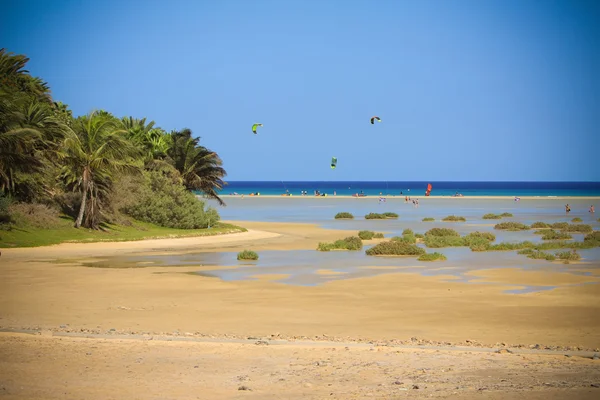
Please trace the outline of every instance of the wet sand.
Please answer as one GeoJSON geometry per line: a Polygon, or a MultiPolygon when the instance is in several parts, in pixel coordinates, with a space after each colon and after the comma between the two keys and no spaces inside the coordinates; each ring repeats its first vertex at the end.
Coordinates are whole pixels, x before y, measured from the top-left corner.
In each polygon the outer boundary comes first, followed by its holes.
{"type": "MultiPolygon", "coordinates": [[[[294,286],[275,282],[282,274],[266,274],[247,281],[223,281],[215,277],[192,274],[203,268],[194,265],[117,269],[55,264],[49,260],[127,254],[173,254],[194,251],[238,251],[245,248],[278,250],[315,249],[318,242],[348,236],[348,231],[323,229],[313,224],[237,222],[250,230],[244,235],[110,243],[65,244],[43,248],[4,250],[0,260],[0,329],[40,329],[45,332],[141,335],[139,339],[122,343],[114,340],[18,337],[0,333],[0,383],[8,398],[107,398],[108,393],[118,392],[121,399],[137,386],[156,386],[156,393],[183,398],[299,398],[303,396],[311,398],[405,398],[409,390],[410,397],[473,398],[484,392],[495,398],[518,398],[528,390],[528,398],[593,398],[600,390],[590,386],[600,376],[600,360],[568,359],[562,353],[554,359],[503,355],[474,355],[405,349],[399,355],[392,350],[353,352],[331,361],[327,370],[313,363],[332,358],[333,350],[309,347],[273,349],[265,345],[148,343],[141,338],[159,334],[211,338],[223,342],[229,338],[270,338],[358,343],[379,342],[391,345],[405,343],[452,346],[531,348],[535,349],[599,351],[600,339],[600,284],[584,284],[598,279],[597,273],[586,276],[548,270],[525,271],[518,268],[474,270],[469,273],[481,283],[458,282],[453,275],[424,276],[413,272],[394,271],[380,276],[332,281],[316,286],[294,286]],[[527,294],[505,294],[506,290],[522,288],[524,282],[553,289],[527,294]],[[236,375],[249,375],[251,391],[237,390],[236,375]],[[439,371],[454,364],[454,375],[439,371]],[[296,368],[293,360],[307,367],[296,368]],[[206,392],[195,391],[195,383],[206,392]],[[84,385],[66,384],[80,380],[84,385]],[[58,369],[56,360],[65,361],[58,369]],[[32,383],[30,376],[41,377],[32,383]]],[[[598,272],[589,265],[572,265],[573,270],[598,272]]],[[[319,273],[330,276],[332,271],[323,265],[319,273]]],[[[376,268],[385,271],[384,267],[365,264],[364,269],[376,268]]]]}

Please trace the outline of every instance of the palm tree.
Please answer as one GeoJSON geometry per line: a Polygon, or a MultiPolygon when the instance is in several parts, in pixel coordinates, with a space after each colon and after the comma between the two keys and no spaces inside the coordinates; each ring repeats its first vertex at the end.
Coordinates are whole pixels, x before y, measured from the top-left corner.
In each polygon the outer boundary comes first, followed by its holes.
{"type": "Polygon", "coordinates": [[[222,167],[222,161],[216,153],[198,144],[200,139],[198,138],[192,138],[192,132],[188,129],[171,132],[171,145],[168,154],[173,164],[180,174],[184,185],[188,190],[197,190],[202,192],[207,197],[217,200],[220,205],[225,205],[224,201],[218,196],[218,192],[226,183],[221,179],[226,176],[226,172],[222,167]]]}
{"type": "Polygon", "coordinates": [[[114,174],[120,171],[137,172],[140,168],[140,163],[135,161],[139,154],[139,150],[124,137],[126,133],[122,128],[119,122],[105,113],[93,112],[88,115],[76,119],[73,124],[74,134],[70,135],[65,139],[61,158],[64,164],[61,172],[61,176],[67,184],[78,190],[82,196],[78,216],[75,222],[75,227],[79,228],[82,224],[86,227],[98,229],[100,221],[102,200],[108,193],[114,174]]]}
{"type": "Polygon", "coordinates": [[[155,121],[146,122],[146,118],[138,119],[131,117],[124,117],[121,121],[129,139],[137,145],[143,152],[144,162],[147,168],[156,168],[157,164],[164,166],[162,162],[167,156],[167,151],[170,146],[170,137],[165,131],[160,128],[154,128],[155,121]]]}

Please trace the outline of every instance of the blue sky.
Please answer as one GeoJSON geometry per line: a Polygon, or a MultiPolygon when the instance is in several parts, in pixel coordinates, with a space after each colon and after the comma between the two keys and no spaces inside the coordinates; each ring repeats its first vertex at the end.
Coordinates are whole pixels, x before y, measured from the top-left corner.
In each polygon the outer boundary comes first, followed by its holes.
{"type": "Polygon", "coordinates": [[[29,70],[49,83],[55,99],[68,103],[77,116],[101,107],[119,116],[148,117],[166,130],[188,127],[208,147],[221,155],[230,180],[449,180],[564,180],[599,181],[600,103],[600,1],[471,0],[382,0],[376,1],[332,0],[94,1],[1,0],[0,46],[30,57],[29,70]],[[253,122],[264,123],[257,136],[250,131],[253,122]],[[338,169],[329,169],[331,156],[338,157],[338,169]],[[383,122],[371,126],[369,118],[379,115],[383,122]]]}

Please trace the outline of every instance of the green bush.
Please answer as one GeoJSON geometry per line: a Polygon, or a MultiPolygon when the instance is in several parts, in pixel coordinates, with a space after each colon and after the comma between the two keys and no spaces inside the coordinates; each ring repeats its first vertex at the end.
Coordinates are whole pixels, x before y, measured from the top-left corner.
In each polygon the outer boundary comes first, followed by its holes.
{"type": "Polygon", "coordinates": [[[365,214],[365,219],[394,219],[398,218],[398,214],[390,212],[380,213],[370,213],[366,215],[365,214]]]}
{"type": "Polygon", "coordinates": [[[442,219],[442,221],[449,222],[465,222],[466,220],[464,217],[460,216],[451,215],[442,219]]]}
{"type": "Polygon", "coordinates": [[[425,236],[460,236],[458,232],[452,229],[448,228],[432,228],[425,233],[425,236]]]}
{"type": "Polygon", "coordinates": [[[371,231],[367,230],[363,230],[358,232],[358,237],[363,240],[370,240],[374,238],[382,238],[384,237],[383,233],[378,233],[371,231]]]}
{"type": "Polygon", "coordinates": [[[43,229],[51,229],[61,226],[61,221],[59,218],[59,210],[44,204],[16,203],[9,206],[9,211],[10,219],[19,226],[24,226],[43,229]]]}
{"type": "Polygon", "coordinates": [[[425,217],[427,218],[423,218],[422,221],[425,222],[431,222],[435,221],[435,219],[430,217],[425,217]]]}
{"type": "Polygon", "coordinates": [[[5,196],[0,193],[0,229],[5,229],[9,227],[7,226],[13,222],[9,212],[9,207],[12,202],[10,198],[5,196]]]}
{"type": "Polygon", "coordinates": [[[445,255],[437,252],[433,252],[435,253],[429,253],[423,254],[417,259],[420,261],[443,261],[447,259],[445,255]]]}
{"type": "Polygon", "coordinates": [[[416,243],[416,238],[414,235],[410,234],[405,234],[407,235],[397,236],[396,236],[390,239],[393,241],[399,241],[412,244],[416,243]]]}
{"type": "Polygon", "coordinates": [[[248,250],[244,250],[244,251],[238,253],[237,256],[237,260],[258,260],[259,257],[257,253],[253,251],[248,250]]]}
{"type": "Polygon", "coordinates": [[[502,217],[513,217],[513,214],[511,213],[505,212],[499,215],[502,217]]]}
{"type": "Polygon", "coordinates": [[[359,237],[355,236],[351,236],[343,239],[337,240],[332,243],[328,243],[320,242],[318,245],[317,250],[321,251],[340,250],[360,250],[363,246],[362,241],[359,237]]]}
{"type": "Polygon", "coordinates": [[[501,215],[497,214],[488,213],[483,216],[483,219],[500,219],[502,218],[501,215]]]}
{"type": "Polygon", "coordinates": [[[566,222],[558,222],[550,225],[551,228],[556,229],[564,229],[568,227],[570,225],[566,222]]]}
{"type": "Polygon", "coordinates": [[[551,225],[543,222],[541,222],[537,221],[539,222],[534,222],[531,226],[532,229],[536,229],[551,228],[551,225]]]}
{"type": "Polygon", "coordinates": [[[558,232],[554,230],[550,229],[551,230],[547,230],[543,233],[542,240],[559,240],[572,239],[571,235],[565,232],[558,232]]]}
{"type": "Polygon", "coordinates": [[[487,241],[491,242],[495,241],[496,238],[494,234],[490,232],[484,232],[474,231],[476,232],[472,232],[465,236],[465,240],[469,240],[472,238],[482,238],[486,240],[487,241]]]}
{"type": "Polygon", "coordinates": [[[402,235],[414,235],[414,231],[413,233],[412,229],[408,228],[403,230],[402,235]]]}
{"type": "Polygon", "coordinates": [[[382,242],[371,248],[365,251],[367,255],[420,255],[425,253],[425,250],[413,244],[410,244],[403,241],[392,241],[388,241],[382,242]]]}
{"type": "Polygon", "coordinates": [[[340,212],[336,214],[334,218],[337,219],[353,219],[354,217],[351,213],[347,212],[340,212]]]}
{"type": "Polygon", "coordinates": [[[160,226],[181,229],[202,229],[216,224],[221,218],[216,210],[211,207],[205,208],[205,202],[199,199],[182,185],[176,182],[159,171],[145,171],[144,176],[144,185],[141,189],[137,203],[124,207],[124,212],[132,217],[141,221],[152,223],[160,226]]]}
{"type": "MultiPolygon", "coordinates": [[[[468,234],[462,238],[463,240],[464,246],[468,246],[472,248],[475,247],[479,249],[487,247],[487,245],[495,240],[495,236],[491,233],[485,232],[480,232],[476,231],[468,234]]],[[[481,249],[477,251],[482,251],[481,249]]]]}
{"type": "Polygon", "coordinates": [[[424,242],[427,247],[432,248],[457,247],[466,246],[464,238],[457,236],[425,236],[424,242]]]}
{"type": "Polygon", "coordinates": [[[425,235],[420,233],[417,233],[414,235],[416,239],[424,239],[425,235]]]}
{"type": "Polygon", "coordinates": [[[584,233],[589,233],[593,231],[593,229],[591,225],[583,224],[568,224],[563,228],[560,229],[565,232],[584,233]]]}
{"type": "Polygon", "coordinates": [[[524,224],[516,222],[504,222],[495,225],[494,229],[513,231],[517,231],[526,230],[530,229],[530,227],[524,224]]]}
{"type": "Polygon", "coordinates": [[[526,254],[528,258],[537,259],[544,259],[549,261],[553,261],[556,259],[555,255],[538,250],[530,250],[532,251],[523,252],[519,252],[522,254],[526,254]]]}
{"type": "Polygon", "coordinates": [[[570,251],[559,252],[555,253],[556,258],[561,260],[568,261],[577,261],[581,259],[581,257],[579,253],[574,249],[570,251]]]}
{"type": "Polygon", "coordinates": [[[591,241],[600,242],[600,231],[594,231],[591,233],[587,234],[584,238],[584,242],[589,241],[591,241]]]}
{"type": "Polygon", "coordinates": [[[582,221],[582,219],[578,217],[576,217],[571,220],[574,223],[581,223],[582,221]]]}

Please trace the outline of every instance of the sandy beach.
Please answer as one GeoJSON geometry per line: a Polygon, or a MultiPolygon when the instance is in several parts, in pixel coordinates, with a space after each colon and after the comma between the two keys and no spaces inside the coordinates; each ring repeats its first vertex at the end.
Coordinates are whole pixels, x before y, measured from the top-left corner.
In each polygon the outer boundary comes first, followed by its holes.
{"type": "MultiPolygon", "coordinates": [[[[235,252],[249,247],[259,252],[314,251],[319,241],[330,241],[349,235],[349,230],[325,229],[314,223],[228,221],[248,228],[248,232],[220,236],[107,243],[74,243],[31,249],[3,249],[0,261],[0,328],[7,333],[0,334],[0,381],[7,398],[105,398],[112,389],[120,393],[114,398],[125,398],[138,385],[156,388],[153,396],[139,394],[137,398],[158,398],[160,392],[181,398],[197,398],[196,388],[203,388],[201,398],[459,398],[470,399],[483,394],[491,398],[563,398],[595,398],[600,390],[592,385],[600,381],[600,360],[590,360],[600,349],[600,278],[597,261],[571,265],[574,271],[590,272],[578,274],[554,268],[552,262],[532,270],[517,268],[473,268],[466,274],[474,280],[464,283],[438,263],[439,273],[432,275],[367,263],[363,269],[383,272],[379,275],[329,281],[319,285],[299,286],[277,282],[286,275],[273,271],[248,280],[227,281],[197,272],[221,269],[245,270],[249,266],[152,265],[136,268],[83,268],[80,263],[105,257],[118,264],[118,257],[182,256],[196,252],[235,252]],[[520,294],[506,294],[507,290],[517,290],[528,285],[547,286],[553,289],[520,294]],[[179,390],[167,376],[181,376],[179,390]],[[199,340],[193,343],[172,342],[177,337],[199,340]],[[31,373],[41,378],[34,384],[26,384],[31,373]],[[24,330],[36,335],[9,334],[24,330]],[[500,349],[512,349],[506,354],[493,353],[500,349]],[[72,383],[79,379],[89,383],[81,386],[72,383]],[[57,373],[56,360],[63,362],[57,373]],[[191,383],[199,373],[203,378],[191,383]],[[518,351],[534,352],[519,356],[518,351]],[[155,376],[158,368],[164,378],[155,376]],[[526,368],[526,376],[517,372],[526,368]]],[[[325,277],[344,277],[344,273],[324,266],[315,267],[315,274],[325,277]]]]}

